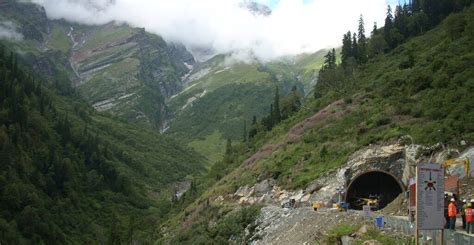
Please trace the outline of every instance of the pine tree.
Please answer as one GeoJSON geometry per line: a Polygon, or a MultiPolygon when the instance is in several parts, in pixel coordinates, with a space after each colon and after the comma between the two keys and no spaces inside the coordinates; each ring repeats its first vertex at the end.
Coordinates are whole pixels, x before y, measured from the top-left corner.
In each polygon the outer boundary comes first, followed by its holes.
{"type": "Polygon", "coordinates": [[[392,44],[393,44],[392,36],[393,22],[393,18],[392,11],[390,5],[388,5],[387,10],[387,15],[385,19],[384,30],[383,28],[384,34],[384,38],[386,42],[390,47],[391,48],[393,48],[392,44]]]}
{"type": "MultiPolygon", "coordinates": [[[[331,66],[332,64],[331,68],[336,68],[336,52],[334,48],[332,49],[331,62],[331,66]]],[[[291,91],[296,91],[296,87],[295,85],[292,89],[293,90],[291,91]],[[293,89],[294,87],[294,90],[293,89]]]]}
{"type": "Polygon", "coordinates": [[[405,8],[400,5],[397,5],[395,11],[395,15],[393,23],[394,26],[403,36],[405,39],[408,35],[407,26],[407,21],[408,13],[405,12],[406,6],[405,8]]]}
{"type": "Polygon", "coordinates": [[[378,32],[377,22],[374,22],[373,29],[371,33],[372,36],[376,35],[378,32]]]}
{"type": "Polygon", "coordinates": [[[347,32],[347,33],[343,35],[342,45],[341,54],[341,62],[343,66],[345,65],[347,60],[349,57],[353,57],[352,48],[352,40],[351,42],[352,35],[350,31],[347,32]]]}
{"type": "Polygon", "coordinates": [[[411,14],[420,12],[420,0],[411,0],[410,4],[409,5],[410,11],[413,13],[411,14]]]}
{"type": "Polygon", "coordinates": [[[321,71],[323,71],[323,72],[327,70],[334,69],[336,68],[336,53],[334,48],[329,51],[328,52],[324,57],[325,57],[324,63],[323,63],[321,71]]]}
{"type": "Polygon", "coordinates": [[[360,15],[358,29],[357,49],[357,57],[356,57],[359,63],[362,64],[366,63],[368,59],[367,54],[367,40],[365,34],[365,29],[364,24],[363,17],[364,16],[360,15]]]}
{"type": "Polygon", "coordinates": [[[357,39],[355,31],[353,34],[352,43],[351,48],[352,46],[352,57],[353,57],[357,60],[359,59],[358,46],[357,39]]]}
{"type": "Polygon", "coordinates": [[[276,86],[274,99],[273,116],[273,125],[274,125],[280,122],[281,120],[280,101],[279,96],[279,88],[280,87],[276,86]]]}
{"type": "Polygon", "coordinates": [[[267,130],[271,130],[273,128],[274,122],[274,116],[275,118],[274,113],[273,104],[271,104],[270,107],[270,113],[268,117],[266,119],[266,124],[265,124],[267,128],[267,130]]]}
{"type": "Polygon", "coordinates": [[[231,163],[232,161],[232,153],[233,151],[232,146],[232,142],[230,138],[227,139],[227,140],[225,152],[224,158],[224,162],[227,163],[231,163]]]}
{"type": "Polygon", "coordinates": [[[258,132],[257,129],[257,120],[256,116],[253,116],[252,120],[251,129],[250,128],[248,138],[250,139],[254,137],[257,133],[258,132]]]}

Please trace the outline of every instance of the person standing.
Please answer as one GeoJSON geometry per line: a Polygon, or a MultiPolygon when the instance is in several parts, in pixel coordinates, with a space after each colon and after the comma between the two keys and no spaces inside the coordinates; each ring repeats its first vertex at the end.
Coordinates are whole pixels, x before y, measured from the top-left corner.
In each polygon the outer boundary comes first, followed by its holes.
{"type": "Polygon", "coordinates": [[[465,212],[466,224],[466,232],[469,233],[473,233],[474,231],[474,215],[472,207],[472,202],[473,204],[474,199],[467,203],[465,212]]]}
{"type": "Polygon", "coordinates": [[[445,227],[443,228],[448,229],[449,229],[449,219],[448,212],[449,198],[447,194],[445,194],[444,199],[444,211],[445,223],[445,227]]]}
{"type": "Polygon", "coordinates": [[[449,203],[448,208],[449,224],[449,230],[450,228],[453,232],[455,229],[456,221],[457,211],[455,203],[455,199],[453,198],[451,198],[451,202],[449,203]]]}
{"type": "Polygon", "coordinates": [[[467,207],[467,201],[465,198],[462,202],[461,208],[460,210],[462,221],[462,228],[465,229],[466,229],[466,215],[465,210],[467,207]]]}

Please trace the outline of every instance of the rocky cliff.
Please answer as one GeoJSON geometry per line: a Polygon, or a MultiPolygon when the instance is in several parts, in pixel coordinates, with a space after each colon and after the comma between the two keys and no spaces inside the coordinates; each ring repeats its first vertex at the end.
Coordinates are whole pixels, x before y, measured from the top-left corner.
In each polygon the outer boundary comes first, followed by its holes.
{"type": "Polygon", "coordinates": [[[10,43],[20,51],[27,63],[43,74],[46,80],[61,80],[61,76],[65,76],[74,81],[73,85],[91,105],[98,111],[106,111],[132,122],[159,128],[168,111],[164,101],[182,89],[182,77],[189,72],[195,62],[193,56],[180,44],[168,43],[160,37],[149,33],[141,28],[135,28],[122,24],[112,23],[96,26],[86,26],[67,22],[63,20],[49,20],[43,8],[33,4],[8,0],[0,5],[1,21],[8,21],[14,23],[23,36],[24,40],[10,43]]]}

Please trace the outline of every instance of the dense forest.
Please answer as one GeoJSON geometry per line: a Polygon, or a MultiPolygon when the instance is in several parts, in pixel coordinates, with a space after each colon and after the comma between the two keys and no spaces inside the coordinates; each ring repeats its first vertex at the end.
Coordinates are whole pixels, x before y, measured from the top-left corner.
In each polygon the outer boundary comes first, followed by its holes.
{"type": "MultiPolygon", "coordinates": [[[[471,138],[472,126],[472,112],[468,109],[472,101],[468,95],[472,88],[472,61],[472,55],[469,49],[473,44],[473,34],[472,7],[462,13],[456,13],[470,5],[470,1],[413,1],[409,4],[397,5],[394,16],[389,5],[384,27],[379,29],[374,26],[371,38],[366,38],[364,34],[365,30],[362,15],[359,21],[358,32],[353,34],[349,31],[342,37],[341,64],[336,64],[335,59],[336,55],[334,50],[328,52],[323,66],[319,73],[319,81],[315,88],[315,98],[321,98],[326,93],[334,93],[343,98],[358,93],[367,93],[392,107],[395,114],[423,119],[432,122],[412,133],[422,142],[436,141],[446,143],[452,143],[465,137],[471,138]],[[424,34],[427,43],[437,44],[428,51],[420,41],[411,41],[414,37],[424,34]],[[384,74],[374,69],[395,64],[397,69],[384,74]],[[426,33],[437,25],[448,15],[441,28],[431,33],[426,33]]],[[[380,115],[386,119],[388,115],[380,115]]]]}
{"type": "Polygon", "coordinates": [[[170,194],[165,191],[168,185],[202,169],[203,158],[169,139],[95,112],[68,86],[69,81],[41,82],[36,74],[23,67],[15,54],[0,45],[0,194],[0,243],[16,244],[25,242],[55,244],[86,242],[117,243],[135,241],[151,241],[154,225],[167,215],[171,207],[170,194]]]}

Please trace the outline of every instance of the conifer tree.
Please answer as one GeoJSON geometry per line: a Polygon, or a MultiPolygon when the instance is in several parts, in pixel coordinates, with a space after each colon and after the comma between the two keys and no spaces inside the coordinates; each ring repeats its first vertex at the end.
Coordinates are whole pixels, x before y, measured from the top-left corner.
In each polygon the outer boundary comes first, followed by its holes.
{"type": "Polygon", "coordinates": [[[257,120],[256,116],[253,116],[252,120],[251,129],[250,127],[248,138],[250,139],[254,137],[257,133],[257,120]]]}
{"type": "Polygon", "coordinates": [[[410,10],[412,14],[414,13],[418,13],[420,10],[420,0],[411,0],[411,1],[409,5],[410,10]]]}
{"type": "Polygon", "coordinates": [[[355,31],[353,34],[352,43],[351,48],[352,46],[352,57],[354,57],[357,61],[359,57],[358,48],[357,37],[355,31]]]}
{"type": "Polygon", "coordinates": [[[384,30],[383,35],[384,33],[384,38],[387,44],[391,47],[393,42],[392,37],[393,20],[392,11],[390,5],[388,5],[387,10],[387,15],[385,19],[384,30]]]}
{"type": "MultiPolygon", "coordinates": [[[[334,48],[332,50],[331,60],[332,68],[336,68],[336,52],[334,48]]],[[[292,91],[296,91],[296,87],[295,85],[292,89],[292,91]]]]}
{"type": "Polygon", "coordinates": [[[325,70],[331,69],[334,69],[336,66],[336,60],[335,53],[335,49],[333,48],[332,50],[328,51],[328,53],[324,56],[325,58],[322,68],[323,72],[325,70]]]}
{"type": "Polygon", "coordinates": [[[347,32],[347,33],[343,35],[342,45],[341,54],[341,62],[343,66],[345,65],[348,58],[353,56],[352,51],[352,40],[351,42],[352,35],[350,31],[347,32]]]}
{"type": "Polygon", "coordinates": [[[274,122],[274,111],[273,104],[271,104],[270,107],[270,114],[267,119],[266,122],[267,122],[266,127],[267,125],[267,130],[271,130],[273,128],[274,122]]]}
{"type": "MultiPolygon", "coordinates": [[[[397,5],[395,11],[395,15],[393,23],[394,26],[405,39],[408,35],[407,28],[407,14],[405,10],[401,5],[397,5]]],[[[399,40],[402,41],[404,40],[399,40]]]]}
{"type": "Polygon", "coordinates": [[[273,121],[272,126],[280,122],[281,120],[280,102],[279,95],[279,88],[280,87],[276,86],[274,99],[273,116],[273,121]]]}
{"type": "Polygon", "coordinates": [[[358,62],[362,64],[367,62],[368,59],[367,54],[367,40],[365,34],[365,29],[364,24],[363,17],[364,16],[360,15],[358,27],[358,31],[357,48],[357,53],[358,55],[356,57],[358,61],[358,62]]]}
{"type": "Polygon", "coordinates": [[[225,154],[226,157],[230,157],[230,156],[232,153],[232,142],[230,138],[228,138],[227,141],[226,145],[225,154]]]}
{"type": "Polygon", "coordinates": [[[374,22],[373,29],[371,35],[373,36],[377,34],[378,33],[377,22],[374,22]]]}

